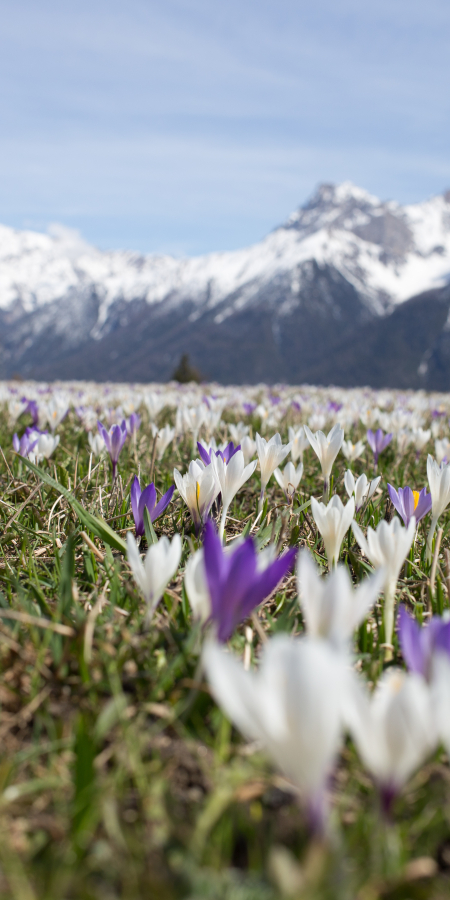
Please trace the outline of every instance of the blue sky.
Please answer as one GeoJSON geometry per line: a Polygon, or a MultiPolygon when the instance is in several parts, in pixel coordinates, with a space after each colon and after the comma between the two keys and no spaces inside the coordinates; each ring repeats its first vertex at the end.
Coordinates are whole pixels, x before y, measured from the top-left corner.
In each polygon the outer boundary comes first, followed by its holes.
{"type": "Polygon", "coordinates": [[[79,229],[85,238],[103,248],[120,247],[185,254],[236,248],[259,240],[311,194],[318,182],[351,180],[379,196],[411,203],[450,187],[450,4],[443,0],[272,0],[41,0],[3,0],[0,39],[0,222],[43,230],[54,221],[79,229]]]}

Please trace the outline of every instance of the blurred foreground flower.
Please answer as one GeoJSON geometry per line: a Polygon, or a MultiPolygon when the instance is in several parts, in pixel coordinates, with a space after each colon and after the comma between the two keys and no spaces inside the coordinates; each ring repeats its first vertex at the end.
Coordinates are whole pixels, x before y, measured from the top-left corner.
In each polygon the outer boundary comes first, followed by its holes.
{"type": "Polygon", "coordinates": [[[130,494],[132,511],[134,519],[136,531],[136,536],[141,536],[145,534],[144,517],[144,509],[147,508],[152,524],[165,511],[172,498],[176,486],[173,484],[157,503],[156,489],[153,482],[141,490],[139,479],[135,475],[131,488],[130,494]]]}
{"type": "Polygon", "coordinates": [[[384,673],[378,682],[372,697],[368,696],[363,688],[358,686],[354,693],[354,704],[350,705],[349,726],[362,759],[374,778],[379,788],[384,811],[388,816],[393,801],[409,778],[434,750],[438,742],[436,725],[433,717],[430,691],[425,681],[418,675],[391,668],[384,673]]]}
{"type": "Polygon", "coordinates": [[[411,547],[414,537],[416,525],[414,517],[412,517],[407,528],[403,528],[398,518],[393,518],[390,523],[383,519],[379,523],[375,532],[370,526],[366,538],[358,524],[354,520],[352,527],[355,538],[364,554],[376,568],[384,568],[384,580],[383,587],[385,596],[384,607],[384,623],[385,627],[386,659],[392,658],[392,640],[394,621],[395,594],[397,581],[404,561],[411,547]]]}
{"type": "Polygon", "coordinates": [[[284,634],[270,639],[263,647],[261,663],[257,672],[245,671],[243,665],[229,653],[211,641],[206,642],[203,652],[203,662],[213,695],[228,717],[248,739],[261,741],[281,771],[300,789],[312,830],[320,833],[325,829],[327,812],[325,797],[326,782],[334,764],[342,741],[343,708],[347,691],[347,675],[339,657],[323,642],[305,638],[296,640],[284,634]]]}
{"type": "Polygon", "coordinates": [[[445,620],[438,616],[432,616],[427,625],[421,626],[407,611],[405,607],[401,604],[399,608],[398,623],[398,630],[399,640],[404,660],[409,670],[421,675],[428,681],[431,677],[433,659],[437,653],[442,652],[446,654],[450,663],[450,620],[445,620]]]}
{"type": "Polygon", "coordinates": [[[230,638],[238,624],[247,618],[258,605],[269,596],[284,577],[293,567],[297,550],[292,548],[262,568],[252,536],[227,551],[223,548],[221,539],[217,533],[211,520],[206,523],[204,537],[204,563],[207,583],[211,601],[211,616],[217,628],[217,639],[223,643],[230,638]]]}
{"type": "Polygon", "coordinates": [[[355,512],[355,501],[353,496],[345,506],[337,495],[333,495],[327,506],[313,497],[311,499],[311,510],[315,522],[324,542],[329,569],[336,565],[340,555],[341,544],[352,522],[355,512]]]}
{"type": "Polygon", "coordinates": [[[177,571],[181,556],[182,548],[180,534],[175,534],[171,542],[164,535],[156,544],[150,545],[143,563],[134,536],[128,531],[127,536],[127,551],[128,561],[132,570],[133,576],[148,606],[148,619],[150,619],[163,595],[168,584],[173,578],[177,571]]]}

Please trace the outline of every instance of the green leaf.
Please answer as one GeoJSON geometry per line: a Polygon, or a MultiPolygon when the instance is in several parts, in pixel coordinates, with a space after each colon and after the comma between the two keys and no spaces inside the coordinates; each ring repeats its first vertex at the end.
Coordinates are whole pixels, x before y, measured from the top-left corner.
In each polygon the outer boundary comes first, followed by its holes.
{"type": "Polygon", "coordinates": [[[32,471],[46,484],[54,489],[65,497],[80,520],[81,524],[106,544],[126,555],[127,550],[125,541],[117,535],[114,531],[101,517],[95,516],[87,511],[71,492],[45,472],[26,458],[22,457],[21,461],[32,471]]]}
{"type": "Polygon", "coordinates": [[[154,530],[150,515],[147,507],[144,507],[143,517],[144,523],[145,533],[148,546],[158,543],[158,539],[154,530]]]}

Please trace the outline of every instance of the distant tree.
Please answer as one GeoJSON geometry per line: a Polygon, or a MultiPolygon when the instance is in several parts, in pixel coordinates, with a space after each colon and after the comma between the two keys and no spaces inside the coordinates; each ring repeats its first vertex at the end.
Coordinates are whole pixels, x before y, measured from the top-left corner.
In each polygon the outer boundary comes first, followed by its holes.
{"type": "Polygon", "coordinates": [[[195,382],[199,383],[202,381],[202,377],[199,371],[195,367],[191,365],[188,354],[184,352],[173,374],[171,379],[180,383],[184,383],[195,382]]]}

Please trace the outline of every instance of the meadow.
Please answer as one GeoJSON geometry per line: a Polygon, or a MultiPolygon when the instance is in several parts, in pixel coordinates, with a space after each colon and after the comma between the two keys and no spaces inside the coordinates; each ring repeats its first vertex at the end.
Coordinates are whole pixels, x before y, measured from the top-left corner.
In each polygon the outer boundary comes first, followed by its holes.
{"type": "Polygon", "coordinates": [[[287,897],[309,900],[442,900],[450,894],[450,665],[449,610],[450,396],[424,393],[279,386],[41,384],[13,382],[0,384],[0,896],[17,900],[276,900],[287,897]]]}

